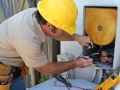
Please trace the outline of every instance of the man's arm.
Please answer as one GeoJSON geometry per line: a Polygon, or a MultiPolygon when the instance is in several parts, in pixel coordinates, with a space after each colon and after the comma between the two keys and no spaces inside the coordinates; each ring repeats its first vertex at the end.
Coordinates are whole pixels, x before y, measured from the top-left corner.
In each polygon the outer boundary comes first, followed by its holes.
{"type": "Polygon", "coordinates": [[[77,41],[80,45],[84,46],[88,46],[90,43],[93,49],[93,44],[89,36],[84,36],[76,34],[71,35],[66,32],[63,32],[63,33],[60,37],[56,38],[52,37],[55,39],[61,41],[77,41]]]}
{"type": "Polygon", "coordinates": [[[82,35],[75,34],[71,35],[64,31],[61,36],[60,36],[56,38],[52,37],[55,39],[61,41],[76,41],[76,38],[81,36],[82,35]]]}
{"type": "Polygon", "coordinates": [[[75,60],[63,62],[61,62],[47,63],[46,65],[39,67],[35,67],[35,69],[43,74],[55,74],[64,72],[69,70],[72,69],[77,68],[75,67],[83,68],[91,66],[93,64],[92,61],[94,61],[90,58],[87,60],[82,58],[78,58],[75,60]]]}

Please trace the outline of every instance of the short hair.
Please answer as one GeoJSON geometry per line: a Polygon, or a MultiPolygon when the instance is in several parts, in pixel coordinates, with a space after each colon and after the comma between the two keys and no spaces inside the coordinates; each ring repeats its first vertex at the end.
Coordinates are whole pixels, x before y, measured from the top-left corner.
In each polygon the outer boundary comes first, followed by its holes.
{"type": "Polygon", "coordinates": [[[38,10],[34,12],[35,18],[36,18],[38,23],[46,24],[47,22],[42,16],[39,12],[38,10]]]}

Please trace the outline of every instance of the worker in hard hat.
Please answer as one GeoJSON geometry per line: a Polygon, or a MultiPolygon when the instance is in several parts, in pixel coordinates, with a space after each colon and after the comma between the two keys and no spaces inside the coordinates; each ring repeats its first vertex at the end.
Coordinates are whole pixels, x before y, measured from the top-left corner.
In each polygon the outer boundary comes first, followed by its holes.
{"type": "Polygon", "coordinates": [[[56,62],[52,63],[48,62],[47,58],[42,49],[41,49],[43,44],[46,40],[46,36],[50,36],[55,39],[57,40],[64,41],[76,41],[83,46],[88,46],[89,43],[93,44],[89,37],[76,34],[75,35],[76,25],[76,21],[78,13],[78,11],[75,2],[72,0],[43,0],[38,2],[37,7],[38,8],[31,8],[24,10],[21,12],[13,16],[2,23],[0,25],[0,65],[2,65],[9,69],[5,71],[8,73],[3,73],[0,69],[0,74],[3,75],[7,75],[13,73],[13,80],[12,79],[10,90],[25,90],[25,88],[23,78],[20,73],[21,71],[20,67],[24,65],[24,64],[28,67],[32,67],[41,73],[46,74],[54,74],[63,72],[72,69],[79,67],[79,68],[83,68],[91,66],[93,63],[91,58],[90,57],[87,61],[83,58],[77,58],[76,60],[64,62],[56,62]],[[14,74],[14,73],[16,73],[18,74],[14,74]]]}

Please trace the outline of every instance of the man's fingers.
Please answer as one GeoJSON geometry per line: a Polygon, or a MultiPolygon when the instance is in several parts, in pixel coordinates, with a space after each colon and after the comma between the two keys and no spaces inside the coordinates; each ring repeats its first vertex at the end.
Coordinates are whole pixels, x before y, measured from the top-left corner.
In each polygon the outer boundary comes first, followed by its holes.
{"type": "Polygon", "coordinates": [[[87,49],[89,49],[93,48],[93,43],[91,42],[87,44],[87,49]]]}
{"type": "Polygon", "coordinates": [[[89,61],[87,63],[87,67],[88,67],[92,66],[93,62],[89,61]]]}

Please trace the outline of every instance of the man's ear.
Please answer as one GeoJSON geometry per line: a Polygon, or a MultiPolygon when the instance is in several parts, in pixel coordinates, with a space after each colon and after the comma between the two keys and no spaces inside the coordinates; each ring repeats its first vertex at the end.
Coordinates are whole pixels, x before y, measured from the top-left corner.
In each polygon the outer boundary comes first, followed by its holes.
{"type": "Polygon", "coordinates": [[[52,28],[52,26],[48,21],[45,25],[46,30],[51,30],[52,28]]]}

